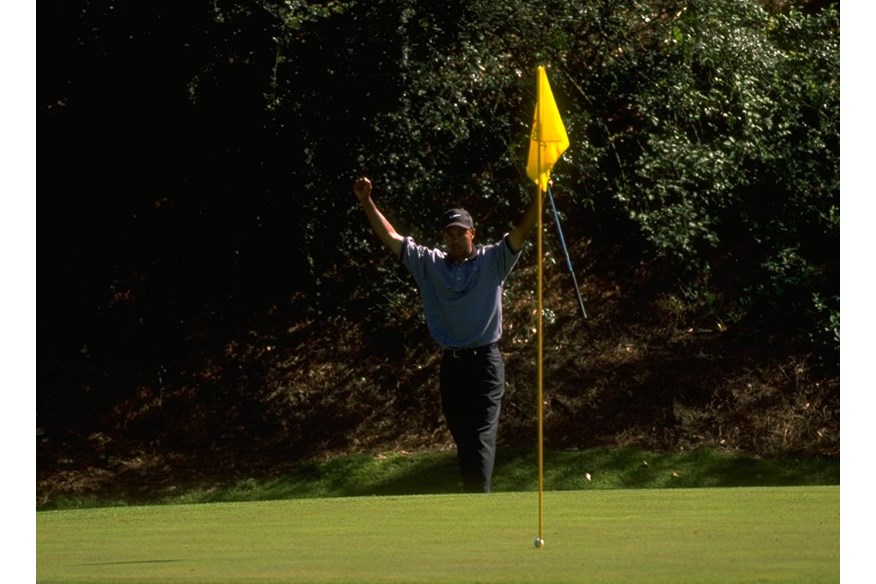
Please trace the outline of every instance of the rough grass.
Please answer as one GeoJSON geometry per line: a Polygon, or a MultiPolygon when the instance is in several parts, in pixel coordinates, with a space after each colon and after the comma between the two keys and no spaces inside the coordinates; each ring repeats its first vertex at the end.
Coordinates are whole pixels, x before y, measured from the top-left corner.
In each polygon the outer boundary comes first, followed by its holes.
{"type": "MultiPolygon", "coordinates": [[[[446,451],[391,452],[375,455],[349,455],[291,465],[270,475],[232,478],[223,482],[211,481],[172,485],[163,489],[127,490],[124,483],[116,485],[116,490],[56,497],[44,507],[58,509],[157,503],[199,503],[304,498],[457,493],[461,490],[455,453],[446,451]]],[[[600,448],[581,451],[547,451],[545,457],[545,488],[552,491],[630,489],[766,486],[840,485],[840,461],[824,458],[784,458],[766,459],[707,449],[691,452],[659,453],[630,448],[600,448]]],[[[494,476],[494,489],[498,492],[524,492],[537,490],[537,457],[532,450],[500,449],[494,476]]]]}

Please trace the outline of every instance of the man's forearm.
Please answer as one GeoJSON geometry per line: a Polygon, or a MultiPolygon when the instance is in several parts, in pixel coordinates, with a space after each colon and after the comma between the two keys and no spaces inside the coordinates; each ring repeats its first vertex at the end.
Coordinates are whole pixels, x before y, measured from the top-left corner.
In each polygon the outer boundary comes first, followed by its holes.
{"type": "Polygon", "coordinates": [[[400,253],[403,240],[403,236],[399,235],[391,224],[380,211],[370,197],[360,202],[368,220],[373,232],[376,234],[385,247],[395,254],[400,253]]]}

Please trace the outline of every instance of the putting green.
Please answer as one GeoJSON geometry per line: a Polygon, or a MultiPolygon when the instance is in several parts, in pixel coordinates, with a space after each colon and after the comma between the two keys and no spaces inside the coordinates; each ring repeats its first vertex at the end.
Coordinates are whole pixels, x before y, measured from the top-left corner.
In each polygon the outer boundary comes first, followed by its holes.
{"type": "Polygon", "coordinates": [[[839,486],[827,487],[570,491],[545,493],[545,548],[538,550],[532,546],[537,533],[537,499],[535,493],[319,499],[268,502],[111,508],[37,513],[37,582],[555,582],[723,582],[840,582],[840,505],[839,486]]]}

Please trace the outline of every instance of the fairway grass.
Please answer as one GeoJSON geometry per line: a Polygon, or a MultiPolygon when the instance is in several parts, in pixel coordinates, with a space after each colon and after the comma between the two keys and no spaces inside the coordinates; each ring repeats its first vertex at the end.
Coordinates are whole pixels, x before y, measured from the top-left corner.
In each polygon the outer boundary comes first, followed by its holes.
{"type": "Polygon", "coordinates": [[[493,582],[705,583],[764,582],[811,583],[840,582],[840,490],[838,486],[568,491],[545,493],[545,548],[538,550],[532,546],[537,533],[537,495],[517,492],[482,495],[435,495],[363,497],[89,509],[37,512],[37,583],[180,582],[301,582],[324,583],[407,582],[440,583],[493,582]]]}

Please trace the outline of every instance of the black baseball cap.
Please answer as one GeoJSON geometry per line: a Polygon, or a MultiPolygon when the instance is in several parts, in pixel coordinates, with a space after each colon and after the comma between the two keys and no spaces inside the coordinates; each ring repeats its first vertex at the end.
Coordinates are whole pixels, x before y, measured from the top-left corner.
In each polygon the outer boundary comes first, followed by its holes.
{"type": "Polygon", "coordinates": [[[455,208],[447,210],[443,215],[441,225],[443,230],[453,226],[461,227],[465,229],[472,229],[474,225],[472,218],[468,211],[462,208],[455,208]]]}

